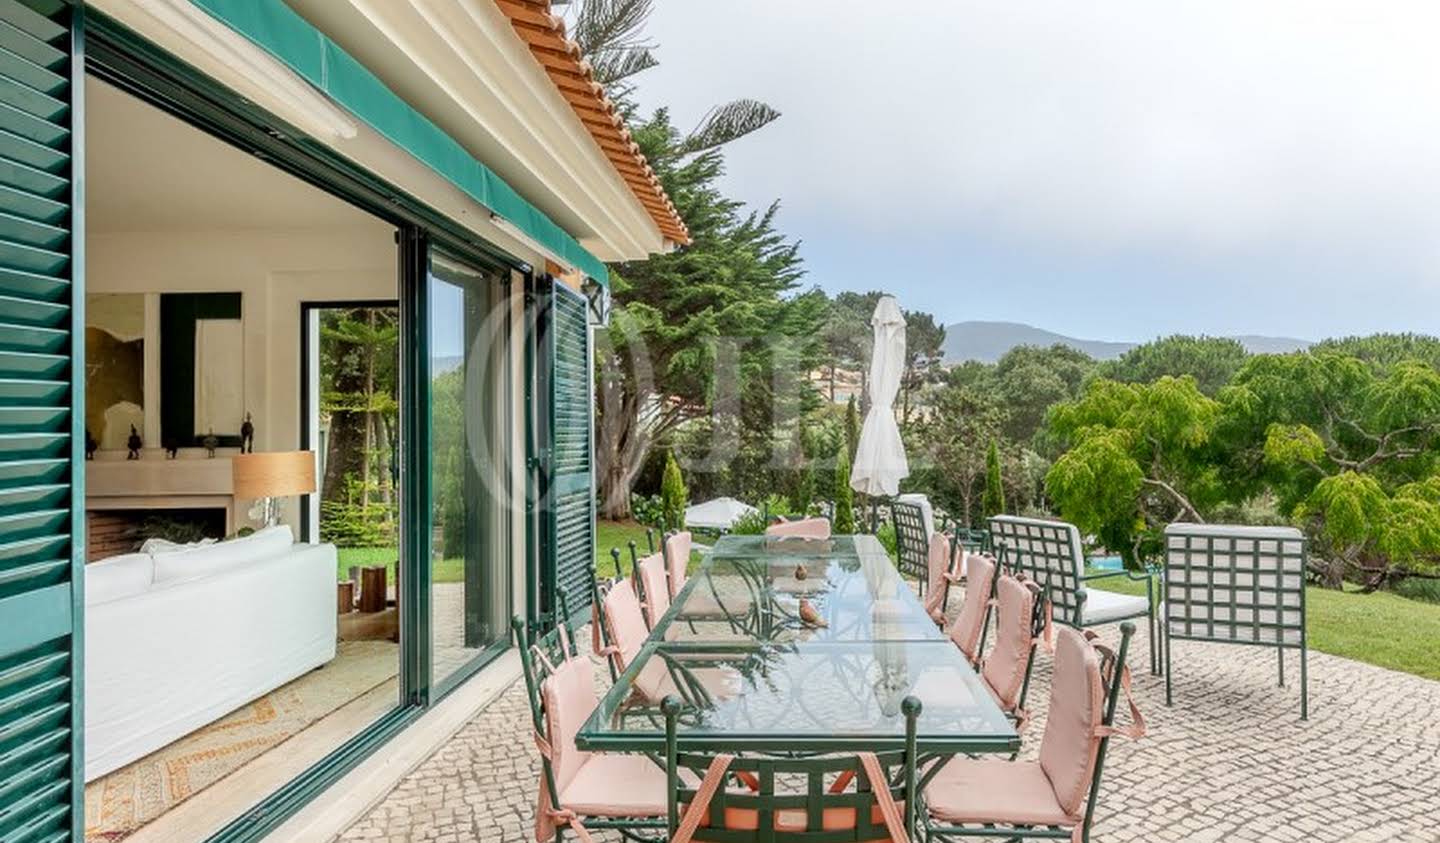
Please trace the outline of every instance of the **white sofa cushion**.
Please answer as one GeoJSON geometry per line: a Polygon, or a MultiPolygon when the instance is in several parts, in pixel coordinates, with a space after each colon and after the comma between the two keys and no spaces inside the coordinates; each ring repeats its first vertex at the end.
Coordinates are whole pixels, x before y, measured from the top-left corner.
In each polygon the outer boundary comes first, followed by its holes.
{"type": "Polygon", "coordinates": [[[210,576],[241,565],[250,564],[277,556],[290,550],[294,544],[293,532],[287,525],[277,525],[246,536],[192,549],[156,554],[154,576],[155,583],[168,583],[210,576]]]}
{"type": "Polygon", "coordinates": [[[1087,588],[1085,602],[1083,608],[1083,621],[1085,625],[1093,625],[1146,614],[1148,606],[1148,598],[1144,596],[1126,595],[1100,590],[1096,588],[1087,588]]]}
{"type": "Polygon", "coordinates": [[[84,569],[85,604],[95,605],[141,593],[149,589],[154,581],[155,566],[151,556],[143,553],[133,553],[108,558],[88,565],[84,569]]]}

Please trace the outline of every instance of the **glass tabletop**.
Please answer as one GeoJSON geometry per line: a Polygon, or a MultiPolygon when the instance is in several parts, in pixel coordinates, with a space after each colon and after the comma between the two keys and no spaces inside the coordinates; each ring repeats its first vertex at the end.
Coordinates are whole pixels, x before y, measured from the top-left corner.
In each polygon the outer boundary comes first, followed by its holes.
{"type": "Polygon", "coordinates": [[[693,641],[751,639],[761,641],[902,639],[939,640],[944,637],[883,550],[878,553],[851,554],[829,558],[798,555],[738,556],[711,556],[676,597],[670,614],[664,621],[666,639],[673,641],[693,641]]]}
{"type": "Polygon", "coordinates": [[[761,535],[726,535],[719,538],[706,560],[733,558],[760,558],[776,556],[831,557],[853,556],[865,552],[885,553],[883,546],[872,536],[837,535],[825,540],[774,537],[761,535]]]}
{"type": "Polygon", "coordinates": [[[1014,752],[1019,746],[1018,736],[957,648],[947,640],[888,640],[880,641],[808,641],[784,644],[753,642],[731,644],[651,641],[583,726],[576,737],[582,749],[624,751],[663,751],[666,726],[658,703],[671,694],[684,701],[678,726],[680,739],[686,748],[738,751],[847,751],[903,747],[905,726],[900,704],[908,696],[917,696],[923,707],[918,722],[919,749],[928,752],[1014,752]]]}

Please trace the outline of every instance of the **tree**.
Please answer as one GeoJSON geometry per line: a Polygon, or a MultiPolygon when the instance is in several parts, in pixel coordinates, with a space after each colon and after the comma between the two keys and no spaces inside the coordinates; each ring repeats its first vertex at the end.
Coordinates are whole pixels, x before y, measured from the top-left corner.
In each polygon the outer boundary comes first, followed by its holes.
{"type": "Polygon", "coordinates": [[[992,517],[1004,513],[1006,509],[999,451],[996,441],[991,438],[986,457],[986,474],[984,494],[982,500],[983,517],[987,520],[992,517]]]}
{"type": "Polygon", "coordinates": [[[834,515],[833,532],[840,534],[852,534],[856,532],[853,492],[850,485],[851,462],[842,449],[837,455],[834,479],[833,501],[834,515]]]}
{"type": "Polygon", "coordinates": [[[1085,532],[1094,534],[1133,564],[1157,550],[1163,527],[1173,521],[1205,521],[1204,509],[1224,499],[1211,445],[1221,417],[1222,404],[1200,393],[1193,377],[1164,377],[1151,384],[1125,384],[1105,379],[1093,380],[1079,399],[1056,406],[1050,414],[1050,427],[1059,440],[1070,446],[1046,475],[1046,490],[1064,517],[1085,532]]]}
{"type": "Polygon", "coordinates": [[[915,395],[939,375],[946,329],[937,323],[930,313],[905,310],[906,328],[906,363],[901,384],[901,425],[907,427],[911,422],[915,395]]]}
{"type": "Polygon", "coordinates": [[[853,462],[859,442],[861,427],[861,423],[856,398],[852,395],[847,404],[845,418],[845,441],[844,446],[848,458],[853,462]]]}
{"type": "Polygon", "coordinates": [[[1112,379],[1132,383],[1150,383],[1164,376],[1190,375],[1194,377],[1201,392],[1212,396],[1228,383],[1249,356],[1243,344],[1232,338],[1174,335],[1155,340],[1132,348],[1117,359],[1101,365],[1103,375],[1112,379]]]}
{"type": "Polygon", "coordinates": [[[982,514],[979,502],[986,465],[986,443],[998,440],[1005,415],[999,395],[987,389],[947,383],[936,390],[933,399],[934,411],[907,432],[907,448],[914,457],[909,485],[932,496],[937,503],[958,516],[963,524],[976,527],[978,517],[982,514]]]}
{"type": "Polygon", "coordinates": [[[1056,403],[1072,399],[1078,395],[1085,380],[1094,371],[1095,363],[1088,355],[1069,346],[1057,344],[1047,348],[1032,346],[1016,346],[1000,358],[993,371],[994,389],[1004,397],[1007,414],[1003,429],[1006,438],[1017,443],[1031,442],[1042,428],[1049,408],[1056,403]]]}
{"type": "Polygon", "coordinates": [[[661,488],[662,530],[682,530],[685,522],[685,510],[688,504],[688,495],[680,468],[672,452],[667,452],[661,488]]]}
{"type": "MultiPolygon", "coordinates": [[[[716,186],[725,169],[720,147],[770,123],[779,113],[755,100],[737,100],[711,110],[691,132],[680,132],[662,107],[645,120],[638,117],[631,86],[634,75],[656,64],[652,45],[642,34],[654,0],[590,0],[570,6],[569,28],[632,134],[688,228],[693,242],[677,251],[612,266],[613,309],[610,328],[597,333],[598,398],[596,456],[601,513],[608,519],[628,516],[632,487],[652,447],[672,437],[684,424],[705,417],[718,401],[756,391],[758,381],[773,370],[771,360],[777,336],[801,347],[796,359],[816,358],[819,339],[819,295],[791,296],[803,272],[797,249],[775,229],[776,204],[761,212],[744,212],[740,202],[726,198],[716,186]]],[[[754,429],[742,423],[733,426],[742,434],[754,429]]],[[[743,408],[725,407],[732,416],[743,408]]]]}

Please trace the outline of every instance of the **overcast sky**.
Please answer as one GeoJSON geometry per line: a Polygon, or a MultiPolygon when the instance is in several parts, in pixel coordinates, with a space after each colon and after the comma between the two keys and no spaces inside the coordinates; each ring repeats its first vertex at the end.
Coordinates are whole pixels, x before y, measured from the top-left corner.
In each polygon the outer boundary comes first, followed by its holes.
{"type": "Polygon", "coordinates": [[[682,127],[693,125],[710,105],[740,96],[764,99],[784,113],[779,121],[728,149],[727,191],[753,204],[782,200],[781,229],[802,241],[810,281],[829,291],[883,288],[946,322],[974,319],[1022,321],[1084,338],[1139,339],[1171,332],[1286,335],[1309,339],[1382,330],[1440,330],[1440,2],[1117,1],[1096,3],[946,0],[925,4],[819,0],[660,0],[650,27],[662,65],[639,78],[644,105],[670,105],[682,127]]]}

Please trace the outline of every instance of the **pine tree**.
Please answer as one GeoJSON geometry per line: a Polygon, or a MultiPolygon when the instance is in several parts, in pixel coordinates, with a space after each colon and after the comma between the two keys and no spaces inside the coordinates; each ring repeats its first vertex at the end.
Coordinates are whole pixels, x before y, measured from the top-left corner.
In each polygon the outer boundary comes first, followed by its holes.
{"type": "Polygon", "coordinates": [[[852,534],[856,532],[852,489],[850,485],[850,461],[843,449],[837,456],[834,483],[834,508],[833,531],[838,534],[852,534]]]}
{"type": "Polygon", "coordinates": [[[999,455],[996,441],[991,439],[986,459],[986,468],[985,485],[982,501],[982,510],[987,521],[990,517],[1004,513],[1005,507],[1004,493],[999,455]]]}
{"type": "Polygon", "coordinates": [[[847,453],[848,459],[853,463],[858,446],[861,426],[856,398],[852,393],[849,399],[847,406],[845,418],[845,429],[847,453]]]}
{"type": "Polygon", "coordinates": [[[684,513],[688,503],[688,494],[679,465],[672,451],[667,453],[661,486],[662,530],[679,530],[684,528],[684,513]]]}

